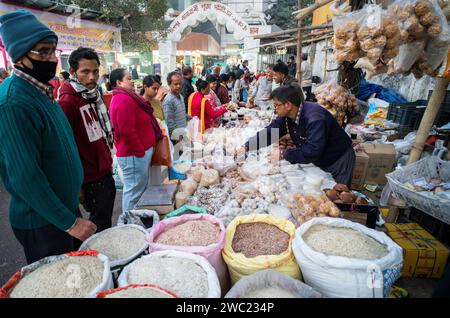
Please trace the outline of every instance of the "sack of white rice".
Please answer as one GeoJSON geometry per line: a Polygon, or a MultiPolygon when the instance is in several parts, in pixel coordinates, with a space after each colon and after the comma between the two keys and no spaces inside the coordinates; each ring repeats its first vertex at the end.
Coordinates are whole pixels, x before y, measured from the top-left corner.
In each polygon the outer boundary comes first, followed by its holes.
{"type": "Polygon", "coordinates": [[[303,224],[297,229],[293,243],[294,253],[303,275],[305,283],[327,297],[370,298],[378,298],[387,297],[393,284],[400,276],[403,263],[402,249],[384,233],[370,229],[360,224],[342,219],[323,217],[313,219],[303,224]]]}
{"type": "Polygon", "coordinates": [[[222,257],[222,250],[225,244],[225,228],[222,222],[217,218],[208,214],[187,214],[181,216],[165,219],[158,224],[148,236],[149,249],[150,253],[157,251],[170,250],[174,250],[191,253],[205,257],[215,269],[219,278],[223,295],[229,290],[229,276],[227,267],[222,257]]]}
{"type": "Polygon", "coordinates": [[[299,281],[277,271],[271,269],[267,269],[242,278],[236,283],[226,295],[225,298],[320,298],[322,295],[309,286],[299,281]]]}
{"type": "Polygon", "coordinates": [[[131,284],[153,284],[172,292],[181,298],[220,298],[221,294],[220,285],[216,272],[210,264],[204,257],[188,253],[176,251],[159,251],[143,257],[126,266],[120,275],[118,281],[119,287],[123,287],[131,284]]]}
{"type": "Polygon", "coordinates": [[[151,284],[134,284],[123,287],[101,292],[97,294],[97,298],[177,298],[177,296],[173,293],[158,286],[151,284]]]}
{"type": "Polygon", "coordinates": [[[110,228],[94,235],[85,241],[84,241],[79,250],[86,250],[84,249],[96,250],[105,255],[109,258],[111,268],[114,269],[126,265],[144,253],[148,249],[148,244],[145,238],[146,238],[147,233],[143,227],[131,224],[127,224],[110,228]]]}
{"type": "Polygon", "coordinates": [[[234,284],[243,277],[265,269],[271,268],[296,279],[301,279],[301,273],[292,251],[292,243],[295,233],[295,227],[293,223],[285,219],[275,217],[265,214],[254,214],[250,215],[236,217],[228,226],[226,232],[226,241],[224,249],[222,253],[224,260],[228,267],[231,279],[231,283],[234,284]]]}
{"type": "Polygon", "coordinates": [[[95,251],[87,250],[88,251],[74,252],[45,258],[20,269],[0,290],[0,298],[76,298],[95,297],[97,293],[106,290],[113,288],[113,282],[108,259],[107,257],[95,251]]]}

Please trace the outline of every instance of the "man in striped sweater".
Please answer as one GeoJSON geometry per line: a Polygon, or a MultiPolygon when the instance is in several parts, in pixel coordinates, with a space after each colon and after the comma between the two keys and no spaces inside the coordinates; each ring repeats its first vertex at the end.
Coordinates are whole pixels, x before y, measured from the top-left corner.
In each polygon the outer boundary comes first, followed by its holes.
{"type": "Polygon", "coordinates": [[[58,39],[55,33],[39,21],[28,10],[18,10],[0,16],[0,35],[8,53],[14,63],[14,74],[0,86],[0,174],[8,191],[11,195],[10,214],[10,222],[16,237],[24,248],[27,262],[31,263],[48,256],[66,253],[78,249],[79,243],[95,233],[96,227],[92,222],[82,219],[78,208],[80,191],[83,178],[83,170],[71,128],[63,112],[54,99],[52,86],[48,82],[55,76],[57,63],[56,48],[58,39]]]}
{"type": "Polygon", "coordinates": [[[176,128],[185,128],[187,124],[186,106],[184,102],[184,96],[181,95],[182,77],[180,73],[175,71],[168,74],[167,81],[170,88],[170,91],[165,98],[163,104],[164,115],[169,131],[169,136],[174,144],[178,143],[181,139],[181,136],[176,136],[173,134],[176,128]]]}

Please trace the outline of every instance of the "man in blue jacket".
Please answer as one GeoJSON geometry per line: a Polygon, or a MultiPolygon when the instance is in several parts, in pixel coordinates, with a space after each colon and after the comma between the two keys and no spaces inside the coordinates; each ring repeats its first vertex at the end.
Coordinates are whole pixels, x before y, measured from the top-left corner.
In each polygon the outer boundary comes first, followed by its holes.
{"type": "Polygon", "coordinates": [[[307,164],[311,163],[332,174],[336,182],[346,184],[350,186],[355,159],[355,155],[350,138],[327,110],[317,104],[304,101],[304,96],[296,83],[278,88],[271,93],[271,97],[278,116],[271,124],[246,143],[246,151],[256,150],[278,141],[282,137],[289,134],[297,148],[284,150],[282,156],[292,164],[307,164]]]}

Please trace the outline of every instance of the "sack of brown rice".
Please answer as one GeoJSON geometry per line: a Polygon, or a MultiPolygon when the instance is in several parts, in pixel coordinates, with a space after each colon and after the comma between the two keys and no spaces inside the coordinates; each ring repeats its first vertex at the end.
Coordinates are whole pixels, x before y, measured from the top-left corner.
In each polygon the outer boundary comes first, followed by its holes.
{"type": "Polygon", "coordinates": [[[236,217],[228,226],[226,232],[226,241],[224,249],[222,253],[224,260],[228,267],[232,284],[234,284],[243,277],[265,269],[271,268],[292,277],[296,279],[301,279],[301,274],[292,251],[292,242],[295,232],[295,227],[293,223],[283,218],[276,218],[270,215],[264,214],[252,214],[250,215],[236,217]]]}
{"type": "Polygon", "coordinates": [[[22,268],[0,289],[0,298],[78,298],[95,297],[96,293],[113,288],[113,283],[108,258],[96,251],[86,250],[85,251],[75,252],[45,258],[22,268]]]}

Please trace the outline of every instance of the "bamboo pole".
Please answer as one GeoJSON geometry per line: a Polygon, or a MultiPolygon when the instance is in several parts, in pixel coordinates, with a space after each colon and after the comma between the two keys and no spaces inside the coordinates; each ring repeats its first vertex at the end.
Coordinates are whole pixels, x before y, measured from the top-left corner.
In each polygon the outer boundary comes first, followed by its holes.
{"type": "Polygon", "coordinates": [[[327,37],[325,44],[325,53],[324,70],[323,80],[324,84],[326,82],[327,68],[328,52],[328,48],[327,50],[328,44],[328,39],[327,37]]]}
{"type": "Polygon", "coordinates": [[[438,79],[421,121],[408,161],[408,165],[409,164],[413,163],[420,159],[422,153],[431,128],[439,111],[441,107],[442,102],[446,94],[447,88],[450,82],[450,79],[442,77],[438,79]]]}
{"type": "Polygon", "coordinates": [[[334,1],[335,0],[318,0],[312,5],[306,8],[295,11],[293,14],[296,14],[296,19],[300,20],[301,21],[312,13],[317,9],[322,7],[334,1]]]}
{"type": "MultiPolygon", "coordinates": [[[[287,43],[297,41],[299,39],[296,37],[290,37],[290,38],[277,41],[265,44],[260,45],[256,47],[250,48],[245,49],[248,50],[266,47],[271,46],[277,46],[281,44],[287,43]]],[[[320,37],[316,38],[319,40],[322,39],[326,39],[332,37],[333,35],[332,30],[327,30],[329,31],[325,31],[315,34],[307,34],[307,35],[303,37],[303,43],[310,43],[309,40],[311,40],[310,37],[314,36],[318,37],[316,36],[327,34],[325,37],[320,37]]],[[[317,40],[315,39],[311,39],[314,40],[310,42],[313,42],[317,40]]],[[[292,44],[288,46],[293,46],[294,44],[289,43],[292,44]]],[[[295,46],[296,44],[296,42],[295,42],[295,46]]]]}
{"type": "MultiPolygon", "coordinates": [[[[258,35],[254,36],[254,39],[259,39],[270,38],[279,36],[293,33],[298,32],[298,28],[292,28],[294,29],[290,29],[282,31],[273,32],[268,34],[258,35]]],[[[328,24],[321,25],[315,26],[308,26],[300,28],[300,30],[304,31],[308,31],[324,29],[332,28],[334,26],[330,23],[328,24]]]]}
{"type": "MultiPolygon", "coordinates": [[[[301,70],[302,56],[302,33],[301,28],[302,20],[298,20],[297,23],[298,28],[297,45],[297,56],[296,77],[298,81],[298,82],[301,86],[302,76],[301,70]]],[[[302,10],[302,0],[298,0],[298,8],[302,10]]]]}

